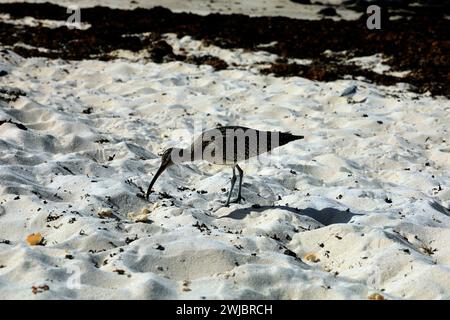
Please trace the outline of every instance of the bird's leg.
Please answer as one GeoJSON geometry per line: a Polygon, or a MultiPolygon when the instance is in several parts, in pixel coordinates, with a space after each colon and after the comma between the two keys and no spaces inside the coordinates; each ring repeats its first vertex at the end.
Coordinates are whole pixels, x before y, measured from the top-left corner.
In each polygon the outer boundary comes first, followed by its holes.
{"type": "Polygon", "coordinates": [[[243,198],[241,196],[242,181],[243,177],[243,170],[238,166],[240,165],[236,165],[236,167],[239,173],[239,182],[238,197],[232,202],[236,203],[240,203],[240,202],[243,198]]]}
{"type": "Polygon", "coordinates": [[[231,187],[229,191],[227,200],[225,204],[225,206],[228,206],[230,202],[231,194],[233,190],[236,180],[235,167],[233,167],[233,175],[231,179],[231,187]]]}

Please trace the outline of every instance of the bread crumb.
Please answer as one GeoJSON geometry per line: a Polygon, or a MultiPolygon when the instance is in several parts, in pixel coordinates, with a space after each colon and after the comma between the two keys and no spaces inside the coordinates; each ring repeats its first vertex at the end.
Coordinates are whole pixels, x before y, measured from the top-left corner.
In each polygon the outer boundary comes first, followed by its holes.
{"type": "Polygon", "coordinates": [[[192,290],[188,287],[190,283],[190,281],[186,280],[185,279],[182,283],[182,285],[181,290],[185,292],[191,291],[192,290]]]}
{"type": "Polygon", "coordinates": [[[27,236],[26,241],[27,241],[29,245],[33,246],[38,245],[42,245],[44,239],[42,235],[39,233],[34,233],[27,236]]]}
{"type": "Polygon", "coordinates": [[[148,222],[148,217],[150,213],[150,210],[146,207],[143,208],[139,211],[141,212],[130,212],[127,214],[128,218],[134,222],[148,222]]]}
{"type": "Polygon", "coordinates": [[[374,293],[368,296],[369,301],[370,300],[385,300],[384,296],[378,293],[374,293]]]}
{"type": "Polygon", "coordinates": [[[304,258],[305,260],[315,263],[320,261],[320,259],[318,259],[314,253],[309,253],[304,256],[304,258]]]}
{"type": "Polygon", "coordinates": [[[99,217],[104,218],[111,218],[112,216],[112,211],[109,209],[103,209],[101,210],[97,213],[99,217]]]}
{"type": "Polygon", "coordinates": [[[32,286],[32,293],[34,294],[41,293],[45,291],[48,291],[49,290],[49,286],[47,285],[44,285],[40,286],[32,286]]]}

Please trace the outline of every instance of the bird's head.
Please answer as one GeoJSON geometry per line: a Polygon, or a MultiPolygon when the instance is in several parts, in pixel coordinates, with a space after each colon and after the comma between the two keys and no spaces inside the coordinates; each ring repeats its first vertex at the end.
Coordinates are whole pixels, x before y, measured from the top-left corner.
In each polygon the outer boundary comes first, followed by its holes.
{"type": "Polygon", "coordinates": [[[153,178],[149,186],[146,195],[147,200],[153,186],[158,178],[162,173],[166,169],[175,163],[172,159],[172,155],[174,151],[174,148],[167,148],[161,155],[161,163],[160,167],[153,178]]]}
{"type": "Polygon", "coordinates": [[[174,163],[172,159],[172,154],[174,150],[174,148],[170,147],[159,154],[161,157],[161,167],[165,166],[164,167],[166,168],[170,166],[174,163]]]}

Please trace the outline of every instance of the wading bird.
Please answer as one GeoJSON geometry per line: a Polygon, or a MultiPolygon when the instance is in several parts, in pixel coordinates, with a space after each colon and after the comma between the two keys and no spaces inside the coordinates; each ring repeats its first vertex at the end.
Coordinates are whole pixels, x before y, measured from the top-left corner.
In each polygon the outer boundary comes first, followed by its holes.
{"type": "Polygon", "coordinates": [[[285,132],[280,132],[262,131],[245,127],[237,126],[224,126],[211,129],[202,132],[198,138],[187,148],[170,148],[164,151],[161,157],[161,163],[160,167],[153,178],[148,188],[146,195],[147,201],[152,191],[152,188],[158,178],[165,169],[174,164],[204,160],[214,164],[227,165],[232,167],[233,173],[231,180],[231,185],[225,205],[229,206],[232,191],[237,180],[235,170],[239,172],[239,185],[238,196],[233,202],[239,203],[242,198],[241,194],[243,171],[237,163],[272,150],[277,147],[305,137],[285,132]]]}

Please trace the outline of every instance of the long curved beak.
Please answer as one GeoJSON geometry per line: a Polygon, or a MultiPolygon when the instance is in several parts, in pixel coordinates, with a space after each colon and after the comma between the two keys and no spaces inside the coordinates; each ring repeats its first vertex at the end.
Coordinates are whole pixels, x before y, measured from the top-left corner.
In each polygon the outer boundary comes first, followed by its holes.
{"type": "Polygon", "coordinates": [[[152,188],[158,178],[162,173],[168,166],[168,164],[161,164],[160,168],[158,170],[152,180],[148,188],[146,195],[146,199],[148,200],[152,188]]]}

